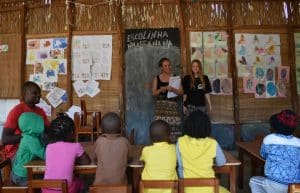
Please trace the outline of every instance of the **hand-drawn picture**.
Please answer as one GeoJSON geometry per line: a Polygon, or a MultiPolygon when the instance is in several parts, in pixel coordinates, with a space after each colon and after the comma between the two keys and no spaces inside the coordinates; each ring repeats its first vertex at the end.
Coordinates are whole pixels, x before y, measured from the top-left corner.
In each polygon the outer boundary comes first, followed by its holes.
{"type": "Polygon", "coordinates": [[[192,47],[191,50],[191,61],[195,59],[197,59],[201,61],[203,60],[202,48],[200,48],[192,47]]]}
{"type": "Polygon", "coordinates": [[[277,87],[278,97],[287,97],[287,83],[283,81],[279,80],[277,84],[277,87]]]}
{"type": "Polygon", "coordinates": [[[221,80],[218,78],[214,78],[211,80],[212,86],[212,93],[215,94],[220,94],[221,92],[221,80]]]}
{"type": "Polygon", "coordinates": [[[266,81],[266,98],[275,97],[277,96],[277,88],[275,84],[275,81],[266,81]]]}
{"type": "Polygon", "coordinates": [[[190,32],[190,47],[202,47],[202,32],[190,32]]]}
{"type": "Polygon", "coordinates": [[[232,79],[230,78],[222,78],[221,81],[221,94],[227,95],[231,95],[232,93],[232,79]]]}
{"type": "Polygon", "coordinates": [[[255,93],[255,83],[253,77],[249,76],[251,77],[243,77],[243,89],[244,93],[255,93]]]}
{"type": "Polygon", "coordinates": [[[265,82],[256,82],[255,89],[255,98],[265,98],[266,94],[265,82]]]}
{"type": "Polygon", "coordinates": [[[53,41],[53,48],[56,49],[63,49],[67,48],[67,39],[65,38],[54,38],[53,41]]]}
{"type": "Polygon", "coordinates": [[[278,69],[278,80],[288,83],[289,81],[290,67],[288,66],[279,66],[278,69]]]}
{"type": "Polygon", "coordinates": [[[43,73],[43,65],[41,61],[36,61],[34,65],[34,74],[38,74],[43,73]]]}
{"type": "Polygon", "coordinates": [[[269,81],[274,81],[275,79],[275,69],[273,68],[268,68],[266,71],[266,80],[269,81]]]}
{"type": "Polygon", "coordinates": [[[27,50],[30,49],[39,49],[40,47],[40,40],[34,39],[30,40],[27,40],[27,50]]]}
{"type": "Polygon", "coordinates": [[[256,79],[259,80],[264,80],[266,75],[265,70],[264,68],[260,67],[256,67],[255,69],[254,67],[255,73],[254,74],[256,79]]]}

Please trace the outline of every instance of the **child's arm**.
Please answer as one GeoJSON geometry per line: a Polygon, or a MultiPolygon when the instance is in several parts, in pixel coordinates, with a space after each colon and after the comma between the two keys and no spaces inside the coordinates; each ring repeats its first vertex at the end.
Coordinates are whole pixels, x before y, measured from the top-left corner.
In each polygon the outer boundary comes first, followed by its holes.
{"type": "Polygon", "coordinates": [[[181,158],[181,152],[180,154],[178,143],[176,145],[176,153],[178,168],[177,167],[178,173],[179,178],[183,178],[183,166],[181,158]]]}
{"type": "Polygon", "coordinates": [[[266,147],[263,143],[260,150],[260,154],[264,160],[265,159],[266,159],[267,156],[266,147]]]}
{"type": "Polygon", "coordinates": [[[221,148],[217,142],[216,152],[216,156],[215,161],[216,166],[222,166],[226,163],[226,159],[224,154],[221,148]]]}
{"type": "Polygon", "coordinates": [[[75,164],[83,165],[87,165],[91,163],[91,160],[86,152],[84,152],[81,156],[76,158],[75,164]]]}

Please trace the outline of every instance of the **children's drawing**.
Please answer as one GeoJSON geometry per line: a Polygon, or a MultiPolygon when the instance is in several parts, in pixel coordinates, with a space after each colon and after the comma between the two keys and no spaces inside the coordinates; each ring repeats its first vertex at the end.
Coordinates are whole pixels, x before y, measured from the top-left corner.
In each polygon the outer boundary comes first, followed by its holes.
{"type": "Polygon", "coordinates": [[[238,41],[238,44],[245,44],[246,43],[245,36],[244,34],[240,34],[240,37],[238,41]]]}
{"type": "Polygon", "coordinates": [[[241,56],[241,58],[242,59],[238,60],[240,65],[247,65],[248,63],[245,56],[241,56]]]}
{"type": "Polygon", "coordinates": [[[244,93],[255,93],[255,84],[254,80],[252,76],[248,77],[243,77],[243,87],[244,93]]]}
{"type": "Polygon", "coordinates": [[[254,74],[256,79],[259,80],[264,80],[265,78],[266,73],[265,75],[265,69],[261,67],[255,67],[257,68],[253,68],[255,69],[255,73],[254,74]]]}
{"type": "Polygon", "coordinates": [[[276,97],[277,93],[277,88],[275,84],[275,81],[266,81],[266,97],[268,98],[272,97],[276,97]]]}
{"type": "Polygon", "coordinates": [[[221,92],[221,88],[220,87],[221,83],[219,78],[215,78],[217,79],[212,79],[211,83],[212,81],[212,90],[213,94],[219,94],[221,92]]]}
{"type": "Polygon", "coordinates": [[[287,97],[287,83],[283,81],[279,80],[277,84],[277,87],[278,97],[287,97]]]}
{"type": "Polygon", "coordinates": [[[266,80],[269,81],[274,81],[275,79],[275,69],[273,68],[268,68],[266,71],[266,80]]]}
{"type": "Polygon", "coordinates": [[[246,47],[243,45],[241,45],[238,52],[240,56],[241,55],[246,55],[246,47]]]}
{"type": "Polygon", "coordinates": [[[214,32],[203,32],[203,41],[204,47],[214,47],[215,45],[215,41],[214,32]]]}
{"type": "Polygon", "coordinates": [[[265,82],[258,82],[257,80],[255,87],[255,98],[265,98],[266,94],[265,82]]]}
{"type": "Polygon", "coordinates": [[[202,32],[190,32],[190,46],[193,47],[202,47],[202,32]]]}
{"type": "Polygon", "coordinates": [[[52,48],[52,41],[54,40],[50,39],[41,39],[40,41],[40,45],[41,49],[48,49],[52,48]]]}
{"type": "Polygon", "coordinates": [[[231,95],[232,93],[232,79],[230,78],[222,78],[221,81],[221,93],[227,95],[231,95]]]}
{"type": "Polygon", "coordinates": [[[36,52],[37,56],[36,54],[37,58],[37,59],[44,60],[44,59],[48,59],[49,57],[49,55],[48,50],[39,50],[36,52]]]}
{"type": "Polygon", "coordinates": [[[53,41],[53,48],[56,49],[63,49],[67,48],[67,38],[54,38],[53,41]]]}
{"type": "Polygon", "coordinates": [[[278,80],[280,80],[287,83],[289,82],[289,77],[290,67],[288,66],[279,66],[278,69],[278,80]]]}
{"type": "Polygon", "coordinates": [[[218,32],[214,32],[215,36],[215,42],[216,46],[220,46],[228,48],[227,47],[227,33],[224,31],[220,31],[218,32]]]}
{"type": "Polygon", "coordinates": [[[52,82],[44,81],[42,86],[42,90],[45,91],[50,91],[56,87],[57,86],[57,82],[52,82]]]}
{"type": "Polygon", "coordinates": [[[191,61],[195,59],[197,59],[201,61],[203,60],[202,48],[200,48],[192,47],[191,50],[191,61]]]}
{"type": "Polygon", "coordinates": [[[51,49],[49,53],[49,54],[52,60],[53,59],[63,59],[64,57],[64,50],[62,49],[51,49]]]}
{"type": "Polygon", "coordinates": [[[67,60],[65,59],[61,59],[60,61],[59,59],[58,66],[58,74],[67,74],[67,60]]]}
{"type": "Polygon", "coordinates": [[[36,53],[36,51],[32,50],[27,50],[26,60],[26,64],[34,64],[35,60],[37,60],[36,53]]]}
{"type": "Polygon", "coordinates": [[[27,40],[27,50],[30,49],[40,49],[40,40],[34,39],[30,40],[27,40]]]}
{"type": "Polygon", "coordinates": [[[34,66],[34,74],[39,74],[43,73],[43,66],[42,61],[37,61],[39,60],[35,61],[34,66]]]}

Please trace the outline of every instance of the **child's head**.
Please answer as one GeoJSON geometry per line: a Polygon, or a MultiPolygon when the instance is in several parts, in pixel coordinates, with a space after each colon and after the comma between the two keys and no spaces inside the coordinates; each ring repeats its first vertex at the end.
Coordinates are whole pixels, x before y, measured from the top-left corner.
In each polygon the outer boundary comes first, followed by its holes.
{"type": "Polygon", "coordinates": [[[210,136],[211,129],[211,125],[210,120],[207,114],[199,110],[192,112],[187,118],[184,123],[184,127],[183,134],[195,138],[204,138],[210,136]]]}
{"type": "Polygon", "coordinates": [[[47,135],[49,142],[50,143],[54,143],[58,141],[73,141],[74,137],[74,123],[72,119],[65,114],[61,113],[61,114],[51,122],[50,127],[47,131],[47,135]]]}
{"type": "Polygon", "coordinates": [[[114,134],[121,133],[121,123],[120,118],[117,114],[113,112],[108,112],[110,113],[105,114],[102,119],[101,122],[101,128],[104,134],[105,133],[110,134],[114,134]]]}
{"type": "Polygon", "coordinates": [[[25,103],[31,105],[38,104],[40,100],[41,94],[41,90],[39,86],[35,83],[31,81],[28,81],[24,83],[23,88],[23,99],[25,103]]]}
{"type": "Polygon", "coordinates": [[[44,122],[43,118],[39,115],[33,112],[25,112],[23,113],[22,113],[18,120],[18,123],[21,130],[23,134],[34,136],[40,136],[44,131],[44,122]]]}
{"type": "Polygon", "coordinates": [[[150,126],[150,137],[153,143],[154,142],[169,142],[170,136],[170,127],[168,123],[162,120],[155,120],[157,121],[153,121],[150,126]]]}
{"type": "Polygon", "coordinates": [[[276,131],[274,132],[285,135],[291,135],[293,134],[295,130],[297,125],[298,115],[292,111],[290,110],[284,110],[279,113],[275,114],[270,117],[270,123],[271,127],[276,131]]]}

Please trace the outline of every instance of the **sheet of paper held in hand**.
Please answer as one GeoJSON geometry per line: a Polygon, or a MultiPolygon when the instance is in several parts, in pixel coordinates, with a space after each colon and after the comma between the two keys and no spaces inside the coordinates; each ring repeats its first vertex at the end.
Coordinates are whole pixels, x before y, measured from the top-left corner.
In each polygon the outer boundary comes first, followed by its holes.
{"type": "MultiPolygon", "coordinates": [[[[177,89],[178,89],[180,88],[181,80],[180,76],[172,76],[174,77],[170,77],[169,82],[169,86],[171,86],[177,89]]],[[[167,97],[168,98],[172,98],[177,96],[177,94],[173,92],[169,91],[168,90],[167,97]]]]}

